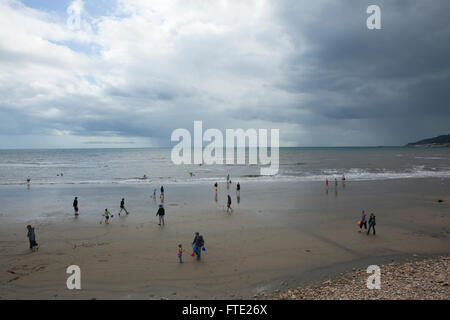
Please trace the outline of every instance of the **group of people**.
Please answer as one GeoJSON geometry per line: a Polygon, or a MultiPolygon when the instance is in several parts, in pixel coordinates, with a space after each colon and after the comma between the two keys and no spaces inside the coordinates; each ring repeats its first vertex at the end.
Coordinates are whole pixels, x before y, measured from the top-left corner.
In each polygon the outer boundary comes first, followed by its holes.
{"type": "MultiPolygon", "coordinates": [[[[343,184],[346,180],[345,175],[342,175],[341,180],[343,184]]],[[[326,178],[325,182],[327,189],[329,185],[329,181],[328,178],[326,178]]],[[[336,177],[334,180],[335,187],[337,187],[338,183],[338,181],[336,177]]]]}
{"type": "Polygon", "coordinates": [[[364,225],[365,230],[367,230],[367,234],[368,236],[372,228],[374,236],[377,233],[375,232],[376,218],[374,214],[375,213],[371,213],[369,217],[369,220],[367,221],[367,216],[364,210],[362,212],[361,220],[357,222],[360,228],[359,232],[361,232],[364,225]],[[369,226],[368,231],[367,228],[367,224],[368,222],[369,226]]]}
{"type": "MultiPolygon", "coordinates": [[[[194,239],[192,243],[193,251],[191,255],[192,257],[196,256],[198,261],[201,257],[201,250],[205,251],[204,243],[204,239],[202,235],[199,234],[199,232],[195,232],[195,234],[194,239]]],[[[182,244],[179,244],[178,247],[177,257],[179,258],[179,264],[183,263],[183,257],[182,259],[183,253],[187,250],[183,250],[182,244]]]]}
{"type": "MultiPolygon", "coordinates": [[[[228,193],[227,198],[227,213],[232,213],[233,210],[231,206],[232,202],[231,196],[228,193]]],[[[238,201],[239,204],[240,197],[240,193],[241,187],[239,181],[236,186],[236,193],[238,201]]],[[[215,182],[214,187],[215,193],[215,197],[217,203],[217,198],[218,184],[219,183],[215,182]]],[[[229,185],[233,182],[231,182],[230,176],[228,173],[226,180],[227,178],[227,190],[229,189],[229,185]]]]}
{"type": "MultiPolygon", "coordinates": [[[[159,225],[164,225],[165,223],[164,219],[165,211],[162,204],[160,204],[156,215],[159,216],[159,225]]],[[[118,213],[120,217],[123,211],[127,216],[129,213],[125,206],[125,198],[122,198],[120,204],[120,209],[118,213]]],[[[109,224],[109,219],[113,217],[114,217],[107,208],[106,208],[102,216],[103,216],[105,224],[109,224]]],[[[78,198],[79,197],[75,197],[73,203],[74,212],[76,217],[79,215],[78,198]]],[[[165,187],[161,186],[161,194],[160,196],[161,202],[164,202],[164,188],[165,187]]],[[[154,189],[153,194],[153,198],[156,199],[156,189],[154,189]]]]}

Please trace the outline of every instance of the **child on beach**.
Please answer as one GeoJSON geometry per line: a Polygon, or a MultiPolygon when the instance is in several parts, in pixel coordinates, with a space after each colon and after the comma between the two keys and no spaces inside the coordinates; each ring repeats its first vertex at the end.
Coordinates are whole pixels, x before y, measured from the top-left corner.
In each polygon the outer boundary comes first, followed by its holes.
{"type": "Polygon", "coordinates": [[[27,225],[28,232],[27,235],[28,239],[29,237],[30,250],[34,250],[33,249],[35,246],[37,251],[38,249],[38,245],[35,239],[35,233],[34,229],[31,225],[27,225]]]}
{"type": "Polygon", "coordinates": [[[360,233],[364,224],[365,230],[367,230],[367,224],[365,211],[363,209],[361,218],[360,223],[360,229],[359,231],[360,233]]]}
{"type": "Polygon", "coordinates": [[[376,224],[375,217],[374,213],[371,213],[370,216],[368,223],[369,223],[369,228],[367,234],[368,236],[369,234],[371,229],[373,229],[373,234],[374,236],[376,232],[375,231],[375,226],[376,224]]]}
{"type": "Polygon", "coordinates": [[[217,191],[218,189],[218,185],[217,181],[214,185],[214,190],[217,191]]]}
{"type": "Polygon", "coordinates": [[[104,215],[105,220],[105,224],[109,224],[110,213],[106,207],[103,217],[104,215]]]}
{"type": "Polygon", "coordinates": [[[180,264],[183,263],[182,259],[183,249],[181,244],[179,244],[178,247],[177,257],[179,258],[179,262],[180,264]]]}
{"type": "Polygon", "coordinates": [[[156,194],[157,190],[158,189],[154,188],[153,193],[153,199],[156,199],[156,194]]]}

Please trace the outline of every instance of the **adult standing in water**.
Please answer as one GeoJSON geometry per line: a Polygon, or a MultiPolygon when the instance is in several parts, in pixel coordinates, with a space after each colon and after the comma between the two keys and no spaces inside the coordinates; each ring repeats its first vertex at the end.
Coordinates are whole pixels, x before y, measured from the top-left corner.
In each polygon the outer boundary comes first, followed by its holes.
{"type": "Polygon", "coordinates": [[[120,206],[119,217],[122,211],[125,211],[128,216],[129,212],[126,209],[124,205],[125,204],[125,200],[123,197],[120,203],[120,206]]]}
{"type": "Polygon", "coordinates": [[[78,206],[78,197],[75,197],[73,202],[73,206],[75,214],[75,216],[78,216],[79,215],[78,212],[79,211],[78,206]]]}
{"type": "Polygon", "coordinates": [[[160,193],[160,198],[163,199],[164,199],[164,188],[165,187],[161,186],[160,191],[161,195],[160,193]]]}

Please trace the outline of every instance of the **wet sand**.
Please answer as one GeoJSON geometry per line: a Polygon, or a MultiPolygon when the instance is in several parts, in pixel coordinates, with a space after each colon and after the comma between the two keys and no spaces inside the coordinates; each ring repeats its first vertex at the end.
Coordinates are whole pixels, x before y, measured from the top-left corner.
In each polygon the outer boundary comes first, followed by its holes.
{"type": "Polygon", "coordinates": [[[347,181],[344,188],[340,181],[336,190],[332,182],[327,193],[323,183],[310,182],[296,183],[242,183],[241,197],[238,205],[233,185],[229,191],[232,196],[234,212],[230,215],[225,212],[224,207],[227,191],[224,183],[220,183],[217,203],[211,185],[165,185],[166,226],[162,228],[157,225],[156,211],[158,202],[150,198],[153,187],[134,185],[115,185],[31,186],[30,191],[21,186],[2,187],[0,200],[4,205],[0,210],[0,298],[5,299],[157,299],[164,297],[171,299],[232,299],[252,297],[259,292],[276,289],[282,281],[291,286],[313,283],[356,268],[365,268],[369,265],[405,260],[415,253],[419,258],[450,254],[450,184],[440,184],[439,179],[407,179],[401,180],[355,182],[347,181]],[[362,209],[377,215],[376,236],[359,233],[356,225],[362,209]],[[130,216],[113,218],[108,226],[99,223],[103,211],[106,206],[116,215],[118,204],[124,195],[130,216]],[[67,290],[66,285],[66,268],[73,264],[80,266],[82,290],[67,290]],[[199,262],[190,256],[191,244],[195,230],[204,235],[206,249],[199,262]],[[25,226],[29,223],[36,227],[37,241],[40,245],[39,252],[29,252],[25,226]],[[80,217],[74,219],[71,204],[74,195],[80,196],[80,217]],[[176,255],[178,242],[189,251],[183,255],[185,263],[179,264],[176,255]]]}

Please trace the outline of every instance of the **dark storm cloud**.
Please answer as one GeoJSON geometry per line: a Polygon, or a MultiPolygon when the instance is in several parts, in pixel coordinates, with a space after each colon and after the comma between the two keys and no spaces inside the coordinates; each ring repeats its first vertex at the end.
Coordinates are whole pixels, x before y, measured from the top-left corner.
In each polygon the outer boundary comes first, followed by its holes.
{"type": "Polygon", "coordinates": [[[432,135],[448,131],[450,92],[449,88],[450,78],[450,2],[446,1],[425,2],[421,1],[358,1],[320,2],[312,13],[302,10],[308,6],[304,1],[303,6],[296,1],[287,1],[277,8],[279,17],[296,47],[294,52],[285,63],[284,68],[287,76],[278,86],[290,92],[307,94],[310,98],[298,104],[295,108],[310,111],[311,117],[301,115],[295,118],[295,112],[277,113],[279,118],[286,114],[288,121],[311,123],[315,117],[320,122],[327,118],[335,121],[335,126],[339,126],[339,121],[343,119],[353,119],[368,120],[368,124],[376,122],[379,131],[387,129],[392,134],[392,138],[382,138],[381,143],[402,143],[421,135],[432,135]],[[365,26],[365,10],[369,4],[377,4],[381,6],[382,30],[368,30],[365,26]],[[395,122],[395,126],[384,126],[382,118],[395,122]],[[406,117],[409,122],[396,121],[406,117]],[[432,125],[425,126],[424,121],[428,121],[432,125]],[[420,125],[411,129],[412,123],[420,125]]]}

